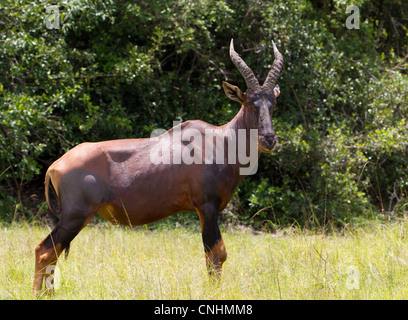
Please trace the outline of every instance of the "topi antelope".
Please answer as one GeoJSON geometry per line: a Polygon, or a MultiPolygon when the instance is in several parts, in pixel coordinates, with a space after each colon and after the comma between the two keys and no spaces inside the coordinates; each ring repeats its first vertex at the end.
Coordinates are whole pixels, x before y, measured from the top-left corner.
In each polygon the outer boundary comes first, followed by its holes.
{"type": "Polygon", "coordinates": [[[50,266],[55,266],[62,251],[68,252],[71,241],[87,224],[96,213],[113,223],[125,225],[143,225],[183,211],[197,211],[200,221],[207,267],[210,276],[219,277],[227,254],[217,221],[218,213],[225,208],[237,186],[248,173],[243,174],[241,170],[249,166],[238,161],[228,161],[226,151],[222,155],[225,159],[214,158],[210,161],[204,161],[207,149],[218,140],[229,146],[243,142],[247,152],[251,147],[251,132],[255,132],[256,162],[262,152],[269,153],[275,148],[277,139],[271,121],[272,114],[279,92],[279,86],[275,86],[283,64],[283,57],[272,41],[275,59],[264,83],[261,87],[253,72],[235,51],[232,39],[230,45],[230,57],[245,80],[248,89],[245,93],[235,86],[223,81],[223,88],[227,97],[242,104],[239,113],[227,124],[218,127],[199,120],[187,121],[174,127],[161,136],[150,139],[129,139],[106,141],[94,143],[83,143],[70,150],[48,168],[45,178],[45,195],[49,208],[49,187],[51,183],[56,193],[61,215],[55,229],[35,247],[35,269],[33,291],[36,295],[41,290],[44,278],[50,266]],[[152,161],[152,151],[164,138],[173,137],[176,133],[180,135],[193,129],[201,135],[190,141],[173,139],[169,153],[191,151],[192,145],[195,153],[194,159],[203,160],[190,163],[157,163],[152,161]],[[235,133],[234,137],[240,137],[240,141],[234,141],[224,132],[235,133]],[[212,132],[211,139],[205,135],[208,131],[212,132]]]}

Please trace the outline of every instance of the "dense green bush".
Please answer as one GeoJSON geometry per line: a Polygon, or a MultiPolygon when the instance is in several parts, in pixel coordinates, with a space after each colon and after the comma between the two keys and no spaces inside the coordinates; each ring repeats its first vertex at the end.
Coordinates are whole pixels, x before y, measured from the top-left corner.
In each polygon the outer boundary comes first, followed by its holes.
{"type": "Polygon", "coordinates": [[[282,144],[272,155],[262,155],[258,175],[247,178],[239,187],[232,202],[234,221],[273,226],[295,223],[307,226],[350,223],[362,218],[400,217],[406,213],[408,180],[407,163],[407,100],[408,82],[405,56],[408,50],[408,34],[405,17],[408,12],[408,4],[404,1],[357,0],[352,3],[344,0],[258,1],[224,1],[202,0],[192,1],[140,0],[135,3],[124,1],[59,1],[60,29],[47,29],[45,21],[50,14],[46,12],[47,1],[2,1],[0,12],[0,215],[6,219],[18,212],[26,214],[38,212],[27,197],[42,178],[48,165],[79,142],[131,137],[148,137],[154,128],[171,128],[173,121],[199,118],[217,125],[228,122],[240,108],[224,96],[221,84],[225,79],[245,89],[244,81],[229,59],[228,46],[231,38],[235,38],[236,48],[262,82],[273,61],[271,39],[275,41],[285,59],[284,69],[279,79],[281,91],[273,122],[282,144]],[[360,29],[346,29],[345,24],[349,3],[360,8],[360,29]]]}

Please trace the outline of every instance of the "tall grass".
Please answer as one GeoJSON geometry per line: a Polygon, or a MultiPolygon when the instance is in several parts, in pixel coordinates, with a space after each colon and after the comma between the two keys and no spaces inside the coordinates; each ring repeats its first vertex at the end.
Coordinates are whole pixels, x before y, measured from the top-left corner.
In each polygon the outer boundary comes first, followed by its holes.
{"type": "MultiPolygon", "coordinates": [[[[100,224],[88,226],[73,241],[68,259],[61,258],[58,264],[61,272],[60,286],[52,297],[44,296],[45,299],[395,299],[408,298],[408,248],[407,239],[408,223],[402,222],[387,225],[379,224],[344,232],[327,235],[293,229],[289,229],[279,235],[261,233],[255,234],[248,230],[223,230],[223,236],[229,255],[223,269],[222,281],[215,286],[209,281],[206,272],[201,233],[189,229],[181,228],[159,230],[133,229],[100,224]]],[[[49,231],[46,227],[28,224],[0,225],[0,299],[30,299],[34,264],[33,248],[49,231]]]]}

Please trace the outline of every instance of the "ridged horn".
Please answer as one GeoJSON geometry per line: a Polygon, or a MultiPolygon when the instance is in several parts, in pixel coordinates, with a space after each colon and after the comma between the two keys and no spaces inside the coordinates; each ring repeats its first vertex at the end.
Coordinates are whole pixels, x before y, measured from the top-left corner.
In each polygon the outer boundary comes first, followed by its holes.
{"type": "Polygon", "coordinates": [[[230,56],[232,61],[237,68],[240,72],[244,79],[247,85],[248,90],[255,90],[261,87],[253,72],[247,65],[235,50],[234,51],[233,39],[231,39],[230,48],[230,56]]]}
{"type": "Polygon", "coordinates": [[[276,82],[280,73],[282,69],[283,63],[283,57],[282,55],[277,48],[274,42],[272,41],[275,58],[271,69],[262,87],[266,90],[270,92],[273,92],[276,82]]]}

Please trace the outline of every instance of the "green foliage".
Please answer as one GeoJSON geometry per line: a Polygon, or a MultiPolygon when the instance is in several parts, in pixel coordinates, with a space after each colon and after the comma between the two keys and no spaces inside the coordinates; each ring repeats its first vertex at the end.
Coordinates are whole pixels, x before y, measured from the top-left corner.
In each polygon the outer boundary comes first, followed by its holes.
{"type": "Polygon", "coordinates": [[[231,37],[235,39],[236,47],[261,81],[265,78],[273,61],[271,39],[275,41],[285,60],[284,69],[279,79],[281,91],[273,122],[281,143],[273,155],[262,155],[258,175],[245,179],[236,192],[238,219],[258,226],[266,222],[276,226],[295,222],[306,226],[350,223],[362,217],[393,218],[406,214],[408,178],[407,136],[408,88],[406,53],[408,49],[408,33],[405,18],[408,6],[404,1],[363,0],[351,2],[344,0],[259,1],[163,0],[128,2],[112,0],[100,2],[79,0],[59,2],[60,29],[46,29],[46,2],[7,0],[0,7],[0,197],[1,217],[22,208],[22,193],[39,180],[49,165],[67,150],[80,142],[132,137],[148,137],[154,128],[170,128],[175,120],[200,119],[218,125],[228,122],[238,111],[238,105],[231,103],[224,95],[221,86],[223,79],[233,82],[245,90],[244,81],[229,59],[228,47],[231,37]],[[361,17],[360,29],[349,30],[345,26],[347,4],[359,6],[361,17]]]}

